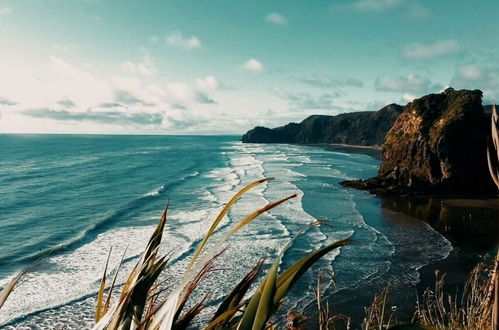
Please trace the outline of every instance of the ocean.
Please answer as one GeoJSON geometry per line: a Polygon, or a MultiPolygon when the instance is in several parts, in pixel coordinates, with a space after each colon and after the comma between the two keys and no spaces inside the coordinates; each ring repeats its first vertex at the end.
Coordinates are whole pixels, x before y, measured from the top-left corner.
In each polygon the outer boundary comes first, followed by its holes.
{"type": "Polygon", "coordinates": [[[282,247],[312,222],[322,220],[322,226],[314,226],[294,240],[281,265],[282,270],[307,253],[337,239],[352,238],[354,242],[329,254],[308,271],[286,299],[284,309],[306,310],[312,306],[319,268],[326,274],[322,286],[326,298],[339,306],[346,306],[353,301],[368,301],[387,284],[399,291],[411,291],[419,280],[419,268],[447,257],[453,248],[450,242],[424,222],[407,217],[402,219],[381,208],[379,199],[365,192],[341,187],[338,183],[342,180],[371,177],[376,174],[380,160],[364,154],[334,151],[319,147],[276,144],[243,144],[235,136],[139,136],[87,135],[0,135],[0,287],[25,266],[36,265],[22,280],[0,312],[0,327],[42,329],[64,324],[66,329],[90,328],[92,324],[95,295],[109,250],[112,246],[110,268],[111,274],[126,249],[123,277],[138,259],[167,201],[170,208],[161,252],[172,256],[165,274],[171,283],[175,282],[219,210],[244,185],[264,177],[275,177],[272,181],[253,190],[241,199],[229,213],[221,228],[221,232],[238,219],[269,202],[297,193],[298,197],[262,215],[229,241],[227,251],[217,260],[221,271],[211,273],[199,293],[211,291],[215,299],[228,292],[262,256],[268,265],[282,247]]]}

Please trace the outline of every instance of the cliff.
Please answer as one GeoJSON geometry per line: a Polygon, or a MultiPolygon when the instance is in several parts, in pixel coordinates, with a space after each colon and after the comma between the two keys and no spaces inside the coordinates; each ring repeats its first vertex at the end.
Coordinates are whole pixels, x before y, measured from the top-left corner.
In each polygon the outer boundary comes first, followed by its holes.
{"type": "Polygon", "coordinates": [[[455,90],[450,88],[439,94],[431,94],[415,100],[405,106],[403,111],[387,134],[382,151],[382,161],[377,177],[365,180],[345,181],[343,185],[367,190],[377,194],[485,194],[496,193],[488,172],[486,156],[486,145],[491,131],[481,103],[482,92],[478,90],[455,90]]]}
{"type": "Polygon", "coordinates": [[[340,143],[356,145],[382,145],[386,134],[402,111],[402,106],[395,104],[390,104],[377,111],[368,111],[348,113],[333,116],[317,115],[313,115],[298,123],[291,123],[284,126],[272,129],[261,127],[256,127],[243,135],[242,141],[246,143],[298,143],[302,144],[325,143],[340,143]]]}

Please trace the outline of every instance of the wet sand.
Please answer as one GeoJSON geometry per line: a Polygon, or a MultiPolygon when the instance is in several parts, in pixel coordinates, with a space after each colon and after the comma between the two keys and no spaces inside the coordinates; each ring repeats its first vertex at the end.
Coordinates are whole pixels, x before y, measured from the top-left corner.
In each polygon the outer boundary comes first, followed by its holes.
{"type": "Polygon", "coordinates": [[[420,269],[421,280],[418,286],[419,294],[426,288],[434,285],[435,275],[436,270],[446,274],[446,282],[448,289],[462,287],[473,267],[486,255],[494,256],[499,246],[499,198],[478,199],[472,198],[455,198],[416,196],[412,197],[398,197],[382,198],[381,208],[415,218],[426,222],[448,239],[452,243],[453,249],[447,258],[437,262],[428,264],[420,269]]]}
{"type": "MultiPolygon", "coordinates": [[[[459,198],[448,198],[420,197],[395,197],[385,198],[377,197],[379,211],[372,214],[365,214],[365,221],[373,225],[372,221],[378,221],[390,226],[412,226],[414,221],[422,221],[426,222],[450,241],[453,249],[446,258],[426,265],[418,269],[419,275],[419,281],[416,287],[405,285],[398,287],[391,287],[389,293],[387,301],[388,311],[392,305],[397,307],[397,314],[400,321],[410,321],[414,313],[417,300],[427,287],[435,287],[435,270],[446,274],[446,292],[453,293],[457,288],[461,291],[470,272],[484,255],[494,256],[497,250],[499,233],[499,198],[487,199],[459,198]]],[[[346,303],[337,303],[334,299],[330,302],[334,312],[350,316],[352,323],[352,329],[359,329],[365,315],[364,308],[371,304],[373,296],[360,294],[346,303]]],[[[418,248],[415,237],[414,250],[418,248]]]]}
{"type": "Polygon", "coordinates": [[[359,145],[339,144],[324,144],[323,146],[327,149],[332,151],[336,151],[352,153],[357,153],[366,154],[372,157],[377,159],[381,159],[382,146],[363,146],[359,145]]]}
{"type": "MultiPolygon", "coordinates": [[[[428,264],[419,269],[420,277],[415,292],[391,292],[389,298],[389,304],[404,306],[399,312],[400,320],[409,321],[414,309],[409,307],[416,304],[416,292],[420,299],[424,289],[435,286],[435,271],[445,274],[446,290],[451,293],[457,289],[461,291],[472,269],[485,257],[489,256],[488,261],[496,254],[499,247],[499,196],[495,198],[464,197],[456,196],[393,196],[385,197],[377,196],[381,210],[380,217],[396,226],[403,226],[408,219],[416,219],[427,223],[451,242],[453,249],[446,259],[428,264]]],[[[366,154],[381,160],[381,147],[369,147],[335,144],[323,145],[331,151],[338,151],[366,154]]],[[[356,311],[352,313],[351,307],[345,310],[346,314],[351,314],[353,323],[359,325],[364,315],[361,305],[366,302],[359,299],[352,304],[358,303],[356,311]]]]}

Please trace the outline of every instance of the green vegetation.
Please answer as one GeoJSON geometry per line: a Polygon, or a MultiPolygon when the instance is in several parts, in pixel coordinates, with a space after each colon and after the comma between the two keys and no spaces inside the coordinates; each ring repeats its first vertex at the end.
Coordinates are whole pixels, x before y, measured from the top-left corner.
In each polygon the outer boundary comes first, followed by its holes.
{"type": "MultiPolygon", "coordinates": [[[[114,287],[114,278],[104,301],[106,270],[103,275],[96,303],[96,325],[93,329],[185,329],[202,310],[210,295],[205,295],[189,309],[185,308],[196,288],[213,269],[218,256],[225,252],[224,243],[234,234],[261,214],[296,196],[292,195],[267,205],[253,212],[232,226],[222,238],[211,249],[206,250],[207,244],[228,211],[244,193],[269,179],[262,179],[251,184],[244,188],[231,199],[216,218],[190,261],[180,281],[165,298],[160,300],[157,293],[161,291],[157,281],[161,273],[168,264],[168,257],[158,257],[158,251],[167,217],[168,205],[165,209],[142,257],[133,269],[125,283],[117,300],[112,307],[109,303],[114,287]]],[[[282,299],[308,268],[327,253],[347,243],[349,240],[339,240],[307,255],[284,271],[278,272],[281,259],[288,246],[283,249],[257,287],[255,293],[244,301],[244,297],[262,268],[263,262],[259,262],[221,303],[206,329],[266,329],[269,325],[269,320],[280,307],[282,299]]]]}

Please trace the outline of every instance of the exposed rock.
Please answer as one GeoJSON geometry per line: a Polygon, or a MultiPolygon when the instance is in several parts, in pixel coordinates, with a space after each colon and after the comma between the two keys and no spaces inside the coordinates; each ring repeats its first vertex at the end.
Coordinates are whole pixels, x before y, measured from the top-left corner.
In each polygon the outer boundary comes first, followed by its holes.
{"type": "Polygon", "coordinates": [[[460,195],[481,194],[490,194],[495,192],[487,169],[486,146],[489,135],[489,126],[481,104],[482,94],[481,90],[455,90],[451,88],[440,94],[430,94],[405,105],[404,110],[386,136],[382,152],[382,161],[377,177],[365,180],[345,181],[343,185],[367,190],[377,194],[456,194],[460,195]]]}
{"type": "Polygon", "coordinates": [[[391,104],[386,106],[378,111],[370,111],[347,113],[334,116],[314,115],[308,117],[300,123],[291,123],[284,126],[272,129],[261,127],[257,127],[249,131],[242,136],[242,141],[248,143],[298,143],[303,144],[326,143],[338,143],[369,146],[382,144],[386,134],[402,111],[402,106],[395,104],[391,104]]]}

